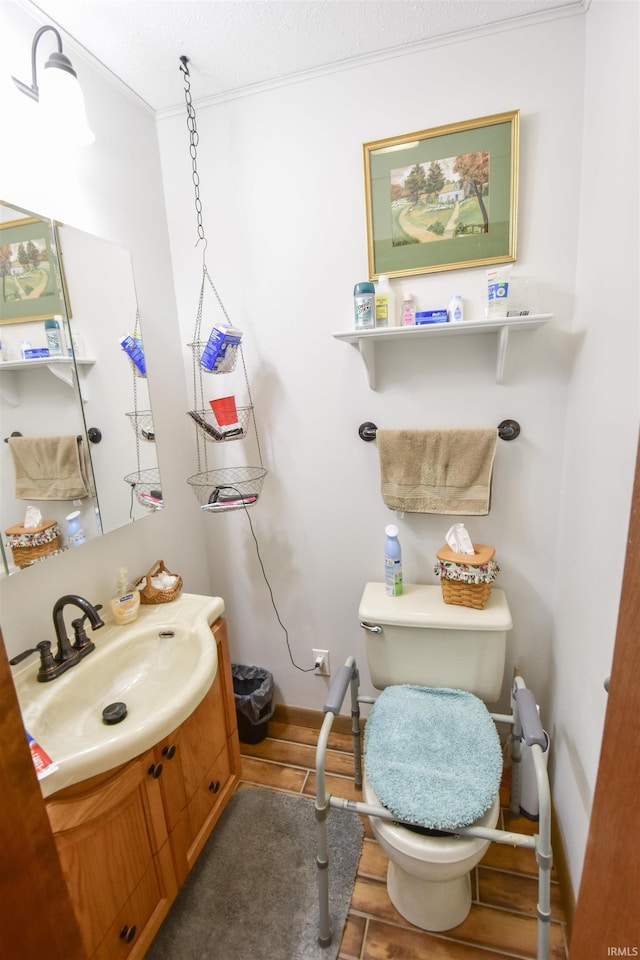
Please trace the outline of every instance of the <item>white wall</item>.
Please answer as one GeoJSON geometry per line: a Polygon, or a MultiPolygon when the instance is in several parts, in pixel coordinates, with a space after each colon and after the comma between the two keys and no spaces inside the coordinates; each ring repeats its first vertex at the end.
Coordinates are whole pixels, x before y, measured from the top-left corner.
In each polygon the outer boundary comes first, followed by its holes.
{"type": "MultiPolygon", "coordinates": [[[[476,39],[319,78],[198,110],[199,164],[209,267],[234,322],[245,332],[245,350],[263,452],[270,472],[260,505],[251,515],[277,604],[297,663],[308,668],[313,647],[328,647],[336,665],[350,653],[363,654],[356,612],[364,582],[382,578],[383,529],[393,516],[380,500],[377,448],[358,439],[357,426],[368,419],[383,427],[495,426],[506,417],[521,421],[521,440],[498,444],[492,513],[466,523],[475,541],[495,544],[515,622],[508,664],[520,663],[546,705],[547,667],[552,636],[555,555],[567,395],[570,371],[580,189],[584,55],[584,17],[476,39]],[[516,108],[522,112],[518,270],[539,279],[541,305],[556,318],[540,331],[512,336],[503,386],[495,383],[496,336],[441,339],[415,349],[391,345],[379,360],[379,390],[370,391],[358,352],[330,335],[352,327],[353,283],[367,277],[362,161],[362,142],[516,108]]],[[[275,673],[279,700],[320,708],[325,692],[325,681],[294,671],[262,577],[244,513],[204,516],[212,561],[228,604],[237,656],[258,659],[275,673]]],[[[196,236],[187,135],[182,115],[160,121],[159,132],[182,340],[191,339],[199,281],[200,259],[186,239],[196,236]]],[[[435,582],[432,563],[453,518],[408,514],[399,524],[406,581],[435,582]]],[[[412,288],[424,308],[446,305],[454,291],[463,293],[470,316],[478,316],[484,269],[470,269],[395,282],[396,290],[412,288]]],[[[234,443],[213,456],[241,462],[246,450],[234,443]]],[[[230,387],[212,380],[211,395],[230,387]]],[[[197,72],[193,69],[190,88],[197,98],[197,72]]]]}
{"type": "MultiPolygon", "coordinates": [[[[634,44],[633,5],[595,2],[589,14],[485,36],[198,108],[199,164],[209,267],[233,321],[242,329],[263,454],[270,471],[259,506],[250,512],[264,564],[297,665],[310,667],[312,647],[329,648],[334,667],[352,652],[365,664],[357,610],[363,583],[382,578],[383,528],[392,516],[380,499],[377,449],[358,440],[357,426],[368,419],[384,427],[493,426],[505,418],[519,419],[523,431],[517,443],[498,443],[491,515],[466,521],[474,540],[495,545],[514,618],[506,670],[519,663],[542,706],[544,722],[558,739],[555,766],[563,766],[556,800],[575,887],[580,873],[602,726],[601,682],[613,648],[638,422],[637,316],[610,308],[613,284],[602,284],[601,263],[631,305],[637,236],[629,237],[633,203],[607,203],[604,190],[595,203],[592,173],[617,177],[610,144],[620,144],[622,156],[634,156],[621,120],[638,114],[633,58],[622,55],[621,44],[634,44]],[[504,385],[494,383],[495,337],[444,338],[412,351],[401,345],[388,346],[378,363],[379,390],[370,391],[356,350],[331,338],[332,332],[352,328],[351,290],[367,273],[361,143],[516,108],[521,110],[518,272],[538,279],[541,309],[554,313],[554,321],[538,331],[511,336],[504,385]],[[596,594],[585,588],[585,578],[594,575],[593,531],[612,551],[596,594]],[[578,733],[582,709],[572,710],[587,679],[600,704],[585,732],[578,733]],[[606,97],[597,93],[607,63],[606,97]],[[588,470],[605,459],[607,473],[588,470]],[[604,496],[613,476],[616,496],[604,496]]],[[[269,599],[246,516],[241,512],[203,517],[215,581],[227,602],[235,657],[273,670],[279,701],[319,708],[326,682],[295,670],[269,599]]],[[[191,340],[201,261],[185,238],[196,238],[188,143],[182,115],[162,118],[159,133],[182,339],[191,340]]],[[[406,581],[434,582],[433,561],[450,522],[459,518],[407,515],[399,522],[406,581]]],[[[478,316],[484,270],[474,269],[394,282],[395,290],[412,289],[424,307],[445,306],[453,292],[463,293],[469,316],[478,316]]],[[[213,451],[214,464],[257,462],[251,444],[213,451]]],[[[211,397],[232,388],[243,395],[241,376],[211,383],[211,397]]],[[[208,325],[220,316],[209,298],[208,325]]],[[[197,100],[198,78],[193,67],[190,90],[197,100]]]]}
{"type": "MultiPolygon", "coordinates": [[[[154,117],[138,102],[126,96],[84,59],[64,36],[65,46],[81,80],[97,142],[78,151],[61,144],[34,139],[35,123],[28,98],[18,93],[10,77],[30,78],[30,52],[33,35],[40,24],[15,3],[0,3],[0,100],[4,119],[0,155],[0,196],[6,201],[62,221],[131,250],[150,371],[157,374],[152,387],[152,402],[159,420],[157,448],[163,479],[165,510],[48,562],[0,582],[1,626],[9,656],[52,635],[51,613],[55,599],[66,593],[79,593],[94,602],[106,603],[113,592],[118,568],[125,564],[132,575],[145,573],[157,558],[182,574],[187,591],[204,593],[211,591],[204,548],[191,496],[185,492],[185,478],[195,471],[190,433],[184,427],[185,382],[181,364],[174,361],[180,350],[154,117]]],[[[113,463],[114,482],[121,482],[124,466],[130,465],[130,450],[113,463]]],[[[113,340],[121,336],[121,323],[133,319],[114,317],[113,340]]]]}
{"type": "Polygon", "coordinates": [[[607,695],[602,684],[611,668],[638,432],[640,329],[638,318],[638,181],[635,173],[629,177],[624,196],[612,203],[605,185],[620,170],[638,170],[638,7],[637,3],[593,3],[587,18],[584,130],[576,287],[575,332],[581,343],[571,378],[564,439],[565,455],[561,494],[553,645],[548,684],[553,691],[550,733],[554,744],[553,773],[554,801],[561,816],[562,830],[576,890],[580,874],[597,770],[607,695]]]}
{"type": "MultiPolygon", "coordinates": [[[[620,170],[611,157],[612,139],[632,156],[631,136],[620,121],[637,117],[637,68],[626,46],[637,43],[637,6],[595,1],[587,14],[471,39],[198,109],[199,159],[209,269],[233,320],[245,333],[245,353],[267,476],[260,503],[249,513],[296,663],[310,668],[312,647],[329,648],[334,669],[351,652],[365,662],[356,613],[363,583],[382,578],[383,528],[392,517],[380,498],[376,447],[359,440],[356,428],[367,419],[384,427],[493,426],[506,417],[520,420],[523,434],[513,443],[498,443],[491,515],[466,521],[474,540],[494,543],[514,618],[507,671],[517,661],[533,686],[554,739],[554,794],[576,887],[580,871],[602,727],[602,701],[582,733],[581,689],[597,690],[609,666],[614,639],[638,422],[637,315],[618,310],[620,283],[631,304],[638,234],[629,235],[634,177],[624,176],[624,201],[615,206],[594,194],[593,173],[620,183],[620,170]],[[521,144],[518,271],[538,278],[542,306],[555,320],[535,332],[512,335],[503,385],[495,384],[495,337],[441,338],[418,351],[391,345],[379,362],[379,390],[370,392],[358,353],[330,335],[352,327],[351,290],[367,273],[361,145],[367,141],[516,108],[521,110],[521,144]],[[600,284],[602,262],[616,267],[616,295],[600,284]],[[595,571],[594,539],[606,543],[606,561],[595,571]],[[616,478],[615,495],[606,497],[608,476],[616,478]]],[[[3,631],[10,652],[50,634],[50,610],[56,597],[70,589],[103,600],[119,563],[142,570],[159,556],[184,575],[187,589],[225,597],[234,659],[268,667],[275,675],[278,702],[320,708],[326,681],[295,671],[269,598],[245,512],[201,515],[184,479],[196,471],[192,432],[185,428],[185,410],[192,402],[190,353],[201,275],[185,117],[162,118],[158,130],[170,243],[167,247],[153,120],[86,66],[81,76],[98,139],[79,167],[52,175],[48,164],[33,177],[20,153],[0,153],[0,192],[6,199],[54,216],[131,248],[150,363],[163,373],[152,396],[167,506],[161,515],[86,546],[48,571],[32,570],[1,585],[3,631]],[[179,323],[174,321],[173,271],[179,323]]],[[[433,583],[432,563],[452,518],[407,514],[400,524],[406,580],[433,583]]],[[[459,291],[476,317],[484,271],[477,269],[413,278],[395,287],[414,291],[425,306],[439,306],[459,291]]],[[[7,3],[0,6],[0,53],[10,72],[22,77],[35,24],[7,3]]],[[[258,461],[255,444],[250,440],[209,449],[209,466],[258,461]]],[[[211,387],[212,397],[232,389],[243,399],[243,376],[236,372],[211,387]]],[[[219,317],[207,290],[203,327],[219,317]]],[[[197,101],[197,71],[192,68],[192,94],[197,101]]]]}

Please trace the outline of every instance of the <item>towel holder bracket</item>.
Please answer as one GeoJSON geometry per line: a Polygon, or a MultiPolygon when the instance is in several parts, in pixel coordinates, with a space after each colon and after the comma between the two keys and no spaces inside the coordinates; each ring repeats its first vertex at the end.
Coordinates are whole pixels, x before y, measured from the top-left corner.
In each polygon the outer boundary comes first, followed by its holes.
{"type": "MultiPolygon", "coordinates": [[[[510,419],[502,420],[497,429],[499,438],[505,441],[510,441],[516,439],[520,433],[520,425],[517,421],[510,419]]],[[[376,439],[377,427],[375,423],[371,422],[363,422],[358,429],[358,433],[361,439],[367,443],[376,439]]]]}
{"type": "Polygon", "coordinates": [[[510,419],[502,421],[498,426],[498,434],[501,440],[510,441],[516,439],[520,433],[520,425],[517,421],[510,419]]]}
{"type": "Polygon", "coordinates": [[[371,422],[365,422],[360,425],[358,429],[358,433],[361,439],[366,442],[372,441],[376,439],[377,426],[371,422]]]}

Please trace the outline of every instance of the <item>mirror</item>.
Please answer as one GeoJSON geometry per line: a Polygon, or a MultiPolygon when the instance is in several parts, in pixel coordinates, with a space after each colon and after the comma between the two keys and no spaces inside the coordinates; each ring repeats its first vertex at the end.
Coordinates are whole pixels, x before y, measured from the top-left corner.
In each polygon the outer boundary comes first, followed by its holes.
{"type": "Polygon", "coordinates": [[[57,553],[158,511],[163,504],[141,329],[130,252],[115,244],[0,201],[0,474],[0,526],[3,548],[0,552],[6,576],[42,560],[50,563],[57,553]],[[23,528],[29,506],[38,509],[44,529],[23,528]],[[62,474],[65,498],[52,479],[62,474]],[[8,443],[13,433],[23,437],[8,443]]]}

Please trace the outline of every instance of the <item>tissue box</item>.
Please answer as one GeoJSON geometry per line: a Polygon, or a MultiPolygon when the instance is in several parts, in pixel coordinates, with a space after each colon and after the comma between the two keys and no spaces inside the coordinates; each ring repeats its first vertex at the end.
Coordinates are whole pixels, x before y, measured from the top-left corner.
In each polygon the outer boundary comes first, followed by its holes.
{"type": "Polygon", "coordinates": [[[440,577],[444,603],[461,605],[478,609],[483,609],[488,601],[494,581],[499,573],[499,568],[494,559],[495,547],[473,543],[475,554],[461,554],[454,552],[447,544],[437,552],[437,562],[433,570],[440,577]]]}
{"type": "Polygon", "coordinates": [[[27,528],[22,524],[16,524],[5,531],[7,538],[7,546],[11,549],[14,561],[18,567],[26,567],[35,561],[60,550],[60,541],[61,531],[56,521],[45,520],[36,527],[27,528]]]}

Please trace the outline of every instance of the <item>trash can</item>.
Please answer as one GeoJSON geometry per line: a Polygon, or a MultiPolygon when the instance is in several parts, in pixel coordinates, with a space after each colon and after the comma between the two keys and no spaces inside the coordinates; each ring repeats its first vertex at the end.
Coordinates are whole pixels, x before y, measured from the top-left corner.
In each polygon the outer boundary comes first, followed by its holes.
{"type": "Polygon", "coordinates": [[[273,696],[274,681],[271,673],[261,667],[232,664],[232,674],[239,738],[241,742],[249,744],[258,744],[267,737],[268,721],[274,713],[273,696]]]}

